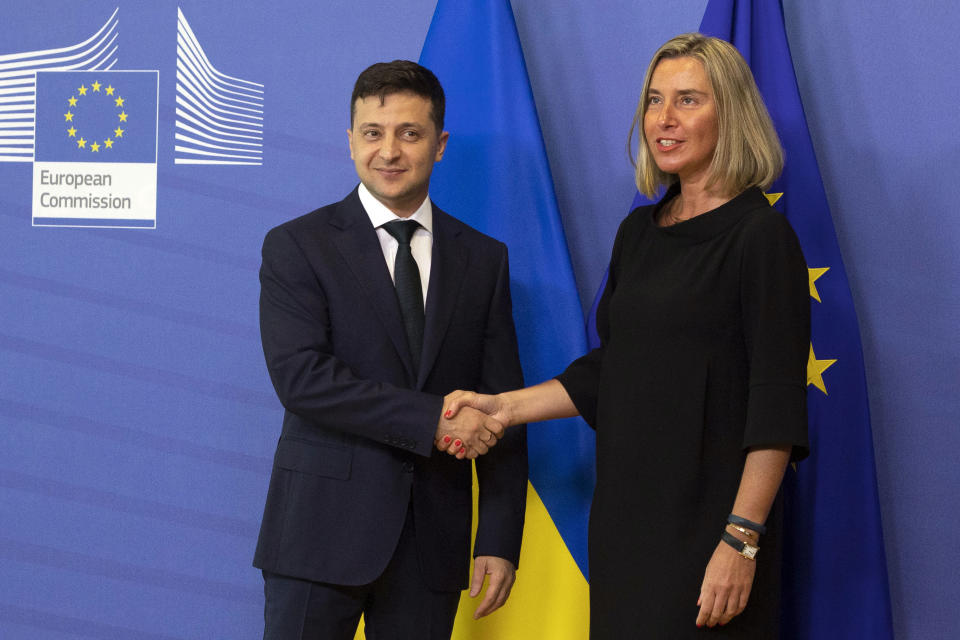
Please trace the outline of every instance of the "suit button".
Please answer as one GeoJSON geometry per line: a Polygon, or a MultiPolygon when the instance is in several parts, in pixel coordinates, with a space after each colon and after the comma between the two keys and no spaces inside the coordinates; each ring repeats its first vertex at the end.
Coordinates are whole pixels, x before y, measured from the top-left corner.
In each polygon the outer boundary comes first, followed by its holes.
{"type": "Polygon", "coordinates": [[[406,473],[412,473],[414,470],[414,463],[412,462],[407,461],[402,463],[402,471],[406,473]]]}

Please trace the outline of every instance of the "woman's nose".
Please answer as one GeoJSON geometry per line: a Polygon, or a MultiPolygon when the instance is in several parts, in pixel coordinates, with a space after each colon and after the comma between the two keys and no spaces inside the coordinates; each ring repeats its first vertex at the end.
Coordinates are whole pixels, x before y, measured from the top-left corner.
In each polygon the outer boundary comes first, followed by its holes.
{"type": "Polygon", "coordinates": [[[674,110],[668,103],[663,105],[662,105],[658,113],[657,122],[662,126],[668,126],[674,122],[674,110]]]}

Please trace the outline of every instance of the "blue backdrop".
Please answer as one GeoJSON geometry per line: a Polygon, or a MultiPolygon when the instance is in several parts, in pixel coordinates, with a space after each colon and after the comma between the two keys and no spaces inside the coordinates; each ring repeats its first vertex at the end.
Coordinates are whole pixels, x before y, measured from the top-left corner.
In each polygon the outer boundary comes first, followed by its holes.
{"type": "MultiPolygon", "coordinates": [[[[246,3],[13,0],[0,7],[0,291],[0,558],[0,638],[259,638],[262,598],[258,573],[249,566],[281,412],[262,364],[256,322],[258,250],[267,228],[344,195],[356,182],[347,153],[348,97],[357,73],[374,60],[419,57],[436,2],[412,0],[402,7],[384,1],[246,3]],[[79,68],[159,70],[156,230],[33,227],[31,221],[32,170],[18,142],[36,133],[15,116],[32,108],[22,70],[75,54],[79,68]],[[213,68],[247,87],[262,84],[262,165],[176,164],[189,155],[175,136],[198,101],[223,119],[227,108],[177,78],[178,7],[213,68]],[[109,24],[116,36],[58,53],[85,42],[109,24]]],[[[960,7],[947,1],[859,3],[785,0],[786,25],[800,90],[860,320],[870,397],[896,638],[951,638],[960,554],[949,533],[960,530],[955,504],[960,475],[952,455],[960,446],[960,350],[952,337],[960,319],[960,221],[951,213],[960,149],[955,113],[960,81],[945,47],[960,20],[960,7]]],[[[601,12],[588,3],[515,0],[513,4],[581,299],[587,307],[603,274],[614,232],[635,191],[624,147],[645,64],[657,46],[673,34],[698,28],[707,1],[609,2],[601,12]]],[[[225,141],[236,123],[213,119],[225,141]]]]}

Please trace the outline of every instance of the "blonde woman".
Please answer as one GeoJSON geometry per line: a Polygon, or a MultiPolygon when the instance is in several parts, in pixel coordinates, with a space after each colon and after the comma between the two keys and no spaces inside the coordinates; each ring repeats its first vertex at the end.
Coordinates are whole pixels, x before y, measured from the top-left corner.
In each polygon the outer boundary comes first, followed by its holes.
{"type": "Polygon", "coordinates": [[[571,364],[559,377],[536,386],[492,396],[456,391],[444,406],[452,417],[463,405],[481,409],[508,425],[581,414],[597,431],[597,481],[590,519],[591,637],[597,640],[629,638],[698,638],[710,627],[708,637],[769,639],[778,637],[781,521],[778,494],[786,465],[808,454],[805,395],[810,322],[806,265],[797,239],[786,219],[770,207],[763,192],[780,173],[783,162],[781,146],[747,64],[731,44],[698,34],[683,34],[662,45],[649,65],[634,123],[642,132],[635,172],[639,190],[650,197],[667,188],[659,203],[634,210],[621,224],[614,245],[607,284],[596,317],[602,345],[571,364]]]}

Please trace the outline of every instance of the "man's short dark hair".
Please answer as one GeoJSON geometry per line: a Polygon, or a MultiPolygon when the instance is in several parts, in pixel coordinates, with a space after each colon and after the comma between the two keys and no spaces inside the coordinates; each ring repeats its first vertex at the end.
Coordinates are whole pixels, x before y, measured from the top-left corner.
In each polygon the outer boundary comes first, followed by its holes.
{"type": "Polygon", "coordinates": [[[445,95],[440,82],[430,70],[414,62],[405,60],[395,60],[391,62],[375,63],[362,72],[355,83],[350,104],[350,120],[352,129],[355,113],[357,100],[377,95],[382,106],[387,95],[408,92],[430,100],[431,104],[431,117],[437,129],[438,134],[443,131],[445,107],[445,95]]]}

